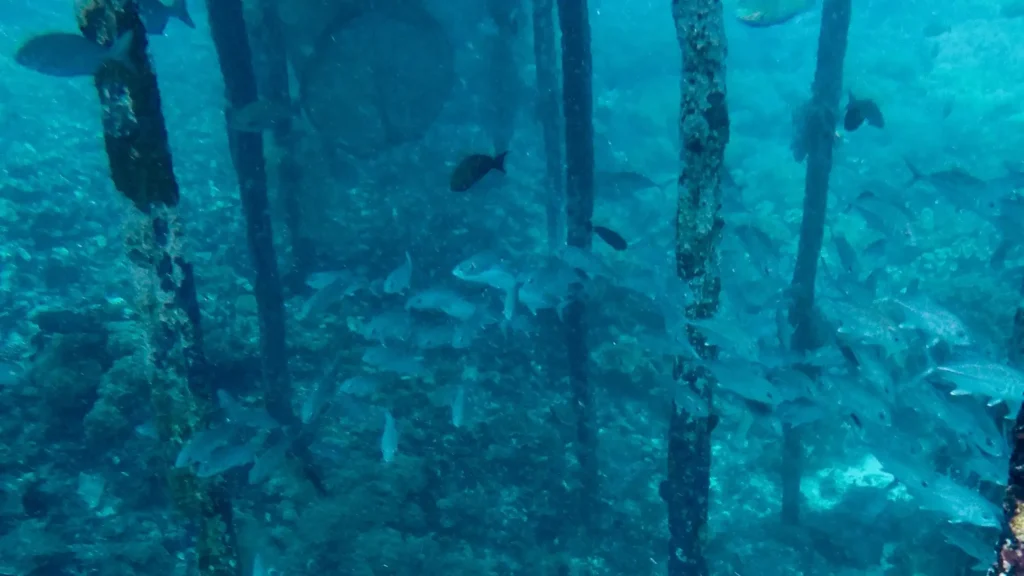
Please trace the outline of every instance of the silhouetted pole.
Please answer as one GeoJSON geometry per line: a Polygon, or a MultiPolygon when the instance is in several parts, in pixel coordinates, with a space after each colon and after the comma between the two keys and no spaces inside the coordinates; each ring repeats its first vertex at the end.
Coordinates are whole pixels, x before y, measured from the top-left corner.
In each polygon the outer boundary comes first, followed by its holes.
{"type": "MultiPolygon", "coordinates": [[[[794,352],[803,353],[821,346],[814,309],[814,294],[817,266],[822,246],[827,212],[829,180],[833,162],[833,150],[842,94],[843,71],[851,13],[851,0],[824,0],[817,59],[811,99],[803,116],[802,137],[807,153],[804,204],[797,258],[791,288],[790,324],[793,328],[791,347],[794,352]]],[[[798,432],[786,424],[783,429],[782,516],[784,522],[794,524],[799,521],[800,501],[800,484],[802,472],[802,447],[798,432]]],[[[806,365],[803,369],[814,379],[818,376],[806,365]]]]}
{"type": "Polygon", "coordinates": [[[198,479],[191,470],[173,467],[175,456],[195,431],[205,428],[214,405],[210,383],[205,381],[200,315],[192,267],[180,253],[183,227],[178,216],[179,189],[173,171],[157,81],[147,55],[147,38],[134,1],[89,0],[76,2],[76,13],[83,35],[106,46],[128,31],[135,33],[129,56],[134,72],[116,64],[108,64],[96,74],[95,81],[102,109],[105,144],[114,187],[132,202],[140,214],[128,222],[127,246],[128,260],[137,283],[140,312],[150,335],[150,393],[172,497],[178,509],[194,524],[200,576],[235,576],[238,564],[232,508],[224,480],[217,478],[198,479]]]}
{"type": "Polygon", "coordinates": [[[545,202],[549,248],[556,251],[565,241],[565,200],[560,118],[557,49],[555,42],[554,15],[554,4],[552,0],[533,0],[533,23],[537,97],[536,108],[538,117],[541,123],[544,146],[545,164],[545,202]]]}
{"type": "MultiPolygon", "coordinates": [[[[562,38],[562,58],[567,188],[567,244],[589,250],[592,242],[590,224],[593,212],[594,166],[591,40],[586,0],[559,0],[558,6],[562,38]]],[[[573,284],[571,300],[564,312],[570,387],[577,420],[576,454],[580,468],[579,521],[578,525],[585,533],[593,527],[593,515],[598,505],[598,469],[596,451],[597,442],[594,401],[588,378],[588,357],[587,328],[581,284],[573,284]]]]}
{"type": "MultiPolygon", "coordinates": [[[[260,336],[264,394],[267,410],[272,417],[295,434],[302,428],[291,406],[292,391],[288,374],[284,298],[278,270],[271,223],[262,133],[236,131],[228,128],[228,136],[230,151],[241,195],[249,245],[255,269],[255,293],[260,321],[260,336]]],[[[207,0],[208,19],[226,90],[228,109],[238,110],[258,100],[257,84],[241,0],[207,0]]],[[[323,488],[308,448],[309,437],[292,445],[292,451],[302,462],[306,475],[321,493],[323,488]]]]}
{"type": "MultiPolygon", "coordinates": [[[[296,156],[296,136],[291,118],[286,117],[276,121],[272,132],[274,143],[280,154],[277,169],[277,186],[284,209],[285,221],[290,243],[293,269],[290,277],[296,289],[300,289],[315,266],[315,248],[311,238],[303,234],[301,206],[301,197],[303,190],[302,171],[296,156]]],[[[261,60],[266,69],[265,84],[266,98],[285,109],[293,108],[289,84],[289,73],[287,52],[283,27],[278,11],[279,0],[261,0],[260,25],[258,31],[261,44],[261,60]]]]}
{"type": "MultiPolygon", "coordinates": [[[[673,0],[672,9],[677,38],[683,55],[679,125],[681,143],[676,222],[676,273],[692,290],[695,300],[686,307],[686,318],[697,320],[713,317],[718,312],[721,280],[717,264],[717,252],[724,223],[720,216],[724,155],[730,132],[726,95],[725,62],[727,51],[722,0],[673,0]]],[[[668,576],[705,576],[708,572],[706,555],[710,483],[712,417],[698,417],[673,405],[669,433],[667,479],[660,485],[660,493],[667,506],[669,530],[668,555],[668,576]]],[[[702,396],[711,412],[713,379],[709,371],[681,357],[676,362],[674,373],[679,386],[687,386],[702,396]]],[[[697,331],[688,328],[689,340],[704,359],[714,359],[718,351],[697,331]]]]}

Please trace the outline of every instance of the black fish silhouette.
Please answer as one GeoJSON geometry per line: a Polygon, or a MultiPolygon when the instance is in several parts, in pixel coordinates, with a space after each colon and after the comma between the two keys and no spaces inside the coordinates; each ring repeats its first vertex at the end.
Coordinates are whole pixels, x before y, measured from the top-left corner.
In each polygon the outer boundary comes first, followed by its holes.
{"type": "Polygon", "coordinates": [[[884,119],[879,107],[873,100],[867,99],[858,99],[850,92],[844,122],[844,128],[848,131],[853,131],[860,127],[866,120],[869,125],[879,128],[884,128],[884,119]]]}
{"type": "Polygon", "coordinates": [[[628,244],[622,236],[616,232],[608,228],[601,226],[592,226],[592,231],[606,243],[611,247],[617,251],[622,251],[628,249],[628,244]]]}
{"type": "Polygon", "coordinates": [[[505,174],[504,164],[508,151],[493,156],[478,154],[469,156],[461,161],[452,173],[450,181],[450,189],[454,192],[463,192],[468,190],[492,170],[497,170],[505,174]]]}

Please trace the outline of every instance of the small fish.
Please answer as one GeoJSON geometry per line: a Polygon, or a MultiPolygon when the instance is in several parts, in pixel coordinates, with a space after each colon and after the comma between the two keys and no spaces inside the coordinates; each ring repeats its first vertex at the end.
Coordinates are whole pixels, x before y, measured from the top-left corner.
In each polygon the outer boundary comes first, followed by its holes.
{"type": "Polygon", "coordinates": [[[428,375],[427,370],[419,359],[395,348],[377,347],[367,348],[362,357],[363,362],[379,370],[392,372],[402,376],[417,377],[423,377],[428,375]]]}
{"type": "Polygon", "coordinates": [[[332,362],[319,379],[313,383],[312,389],[306,398],[301,408],[300,416],[302,424],[307,424],[313,420],[325,407],[336,392],[336,385],[333,374],[340,361],[340,357],[338,361],[332,362]]]}
{"type": "Polygon", "coordinates": [[[406,309],[439,311],[458,320],[464,321],[473,317],[476,311],[476,306],[463,298],[458,294],[450,290],[438,288],[434,288],[420,292],[412,296],[406,303],[406,309]]]}
{"type": "Polygon", "coordinates": [[[1024,374],[1008,366],[998,363],[985,361],[976,363],[972,362],[939,366],[932,370],[943,379],[952,383],[957,387],[950,394],[956,396],[971,394],[988,398],[992,404],[997,403],[1002,400],[1015,400],[1024,395],[1024,374]]]}
{"type": "Polygon", "coordinates": [[[222,425],[217,427],[198,431],[184,444],[175,462],[175,468],[183,468],[207,460],[213,452],[229,443],[238,431],[238,427],[230,425],[222,425]]]}
{"type": "Polygon", "coordinates": [[[168,22],[172,17],[177,19],[190,28],[196,28],[195,24],[190,15],[187,7],[186,0],[173,0],[169,6],[162,0],[139,0],[139,13],[147,33],[151,35],[162,35],[168,22]]]}
{"type": "Polygon", "coordinates": [[[240,403],[224,390],[220,389],[216,393],[219,405],[222,409],[227,419],[233,424],[252,428],[269,430],[281,426],[269,414],[265,409],[247,407],[240,403]]]}
{"type": "Polygon", "coordinates": [[[399,436],[394,419],[389,410],[385,412],[385,426],[382,435],[380,445],[383,460],[386,464],[393,462],[397,453],[399,436]]]}
{"type": "Polygon", "coordinates": [[[877,103],[870,99],[859,99],[849,92],[849,100],[844,118],[844,128],[848,131],[854,131],[858,128],[866,121],[868,124],[877,128],[884,128],[884,119],[877,103]]]}
{"type": "Polygon", "coordinates": [[[505,161],[508,151],[492,156],[481,154],[470,155],[461,161],[452,173],[450,180],[450,190],[454,192],[463,192],[467,191],[491,171],[495,170],[505,173],[505,161]]]}
{"type": "Polygon", "coordinates": [[[411,281],[412,269],[412,262],[411,257],[407,251],[405,254],[405,262],[391,272],[385,280],[383,288],[386,294],[400,294],[409,289],[411,281]]]}
{"type": "Polygon", "coordinates": [[[250,464],[254,459],[255,446],[251,443],[241,445],[223,446],[213,451],[207,460],[200,462],[196,470],[196,476],[200,478],[207,478],[218,475],[230,469],[250,464]]]}
{"type": "Polygon", "coordinates": [[[413,334],[413,319],[406,310],[391,310],[380,313],[358,328],[357,333],[368,340],[376,340],[383,344],[388,340],[406,341],[413,334]]]}
{"type": "Polygon", "coordinates": [[[298,107],[265,100],[257,100],[237,109],[228,109],[227,114],[227,124],[231,129],[242,132],[261,132],[274,129],[280,124],[298,115],[298,107]]]}
{"type": "Polygon", "coordinates": [[[19,65],[46,75],[59,77],[93,76],[102,66],[109,62],[116,62],[130,70],[134,70],[129,58],[129,53],[135,34],[131,31],[127,31],[108,48],[100,45],[79,34],[58,32],[42,34],[28,39],[18,49],[14,58],[19,65]]]}
{"type": "Polygon", "coordinates": [[[248,481],[250,485],[256,485],[261,483],[270,477],[284,462],[291,443],[287,438],[283,437],[257,458],[253,466],[249,471],[248,476],[248,481]]]}
{"type": "Polygon", "coordinates": [[[628,248],[628,244],[622,236],[616,232],[606,227],[597,225],[592,225],[590,230],[616,251],[623,251],[628,248]]]}

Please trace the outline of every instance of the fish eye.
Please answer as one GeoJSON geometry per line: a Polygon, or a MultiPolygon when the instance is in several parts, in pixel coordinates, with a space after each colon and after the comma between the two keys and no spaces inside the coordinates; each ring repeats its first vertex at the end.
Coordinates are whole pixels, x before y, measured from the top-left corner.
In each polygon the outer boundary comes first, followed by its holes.
{"type": "Polygon", "coordinates": [[[886,421],[887,419],[885,412],[879,412],[878,416],[881,421],[886,421]]]}

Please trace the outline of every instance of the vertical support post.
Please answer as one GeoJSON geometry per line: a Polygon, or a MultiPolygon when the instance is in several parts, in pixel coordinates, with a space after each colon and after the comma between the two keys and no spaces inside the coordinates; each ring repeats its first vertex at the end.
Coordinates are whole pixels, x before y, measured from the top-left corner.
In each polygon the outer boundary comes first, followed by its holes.
{"type": "MultiPolygon", "coordinates": [[[[261,354],[265,403],[269,414],[286,428],[296,431],[300,429],[300,423],[291,406],[292,389],[288,372],[284,299],[273,240],[262,133],[236,131],[228,128],[228,138],[230,151],[240,190],[249,246],[255,269],[255,293],[260,321],[261,354]]],[[[257,81],[253,66],[252,54],[241,0],[207,0],[208,19],[224,82],[229,109],[239,109],[258,100],[257,81]]],[[[302,462],[306,475],[319,491],[324,491],[307,446],[310,438],[300,436],[300,441],[293,442],[292,451],[302,462]]]]}
{"type": "MultiPolygon", "coordinates": [[[[297,161],[293,125],[291,118],[283,118],[275,123],[272,133],[274,145],[280,152],[277,169],[277,187],[284,210],[285,221],[291,247],[292,265],[292,274],[287,275],[296,289],[300,289],[315,266],[315,250],[313,240],[302,233],[301,197],[303,190],[303,173],[297,161]]],[[[286,108],[293,107],[289,83],[288,58],[283,25],[278,12],[279,1],[274,0],[261,0],[261,24],[259,28],[259,35],[262,46],[261,61],[266,70],[265,85],[266,99],[286,108]]]]}
{"type": "MultiPolygon", "coordinates": [[[[1024,405],[1018,411],[1009,439],[1011,446],[1009,465],[1008,483],[1003,498],[1004,519],[999,539],[995,547],[996,557],[994,564],[987,572],[988,576],[1024,576],[1024,405]]],[[[1014,316],[1012,332],[1008,344],[1010,362],[1019,370],[1024,362],[1024,283],[1020,288],[1020,296],[1014,316]]]]}
{"type": "MultiPolygon", "coordinates": [[[[828,200],[829,180],[833,162],[833,149],[842,93],[843,71],[851,13],[851,0],[825,0],[818,42],[817,60],[811,99],[804,113],[801,137],[807,151],[807,159],[803,213],[797,257],[791,288],[790,324],[793,328],[791,347],[794,352],[802,353],[820,346],[814,315],[815,279],[823,241],[828,200]]],[[[782,517],[785,523],[796,524],[799,520],[802,448],[798,432],[789,426],[783,426],[782,517]]]]}
{"type": "MultiPolygon", "coordinates": [[[[591,38],[586,0],[558,0],[558,7],[562,37],[562,58],[567,188],[567,243],[571,246],[589,250],[592,244],[591,221],[593,212],[594,166],[591,38]]],[[[594,400],[588,377],[589,356],[586,319],[581,284],[572,285],[569,304],[564,311],[570,388],[577,419],[577,456],[580,474],[579,495],[579,525],[586,532],[592,528],[598,500],[598,468],[596,450],[597,441],[594,400]]]]}
{"type": "Polygon", "coordinates": [[[181,253],[183,227],[178,217],[179,188],[174,175],[158,84],[147,55],[148,41],[135,1],[92,0],[76,3],[77,22],[84,36],[106,47],[129,31],[134,35],[128,56],[133,71],[117,63],[106,64],[94,77],[101,105],[104,140],[114,187],[134,204],[138,214],[128,222],[126,251],[136,284],[140,314],[149,331],[150,395],[167,469],[167,477],[176,507],[194,524],[200,576],[235,576],[238,562],[231,501],[223,479],[217,478],[199,479],[190,470],[173,467],[174,455],[194,432],[205,427],[214,405],[210,384],[205,381],[200,315],[192,268],[181,253]]]}
{"type": "Polygon", "coordinates": [[[545,201],[549,250],[557,250],[565,241],[565,198],[561,140],[559,136],[560,126],[559,87],[554,22],[554,4],[552,0],[533,0],[533,14],[534,49],[537,94],[536,111],[541,124],[544,145],[546,193],[545,201]]]}
{"type": "MultiPolygon", "coordinates": [[[[696,299],[685,308],[689,319],[707,319],[717,314],[721,289],[717,255],[723,224],[720,213],[724,153],[730,137],[730,125],[726,97],[725,61],[727,53],[722,0],[673,0],[672,9],[677,38],[683,55],[679,125],[681,146],[676,221],[676,269],[678,276],[688,284],[696,299]]],[[[715,416],[699,417],[673,407],[669,427],[668,464],[667,478],[660,486],[661,497],[667,505],[669,528],[669,576],[703,576],[709,573],[705,554],[710,491],[711,437],[715,416]]],[[[689,387],[703,397],[711,414],[713,378],[707,370],[684,359],[677,359],[674,374],[680,385],[689,387]]],[[[716,358],[717,351],[700,333],[690,328],[687,336],[705,360],[716,358]]]]}

